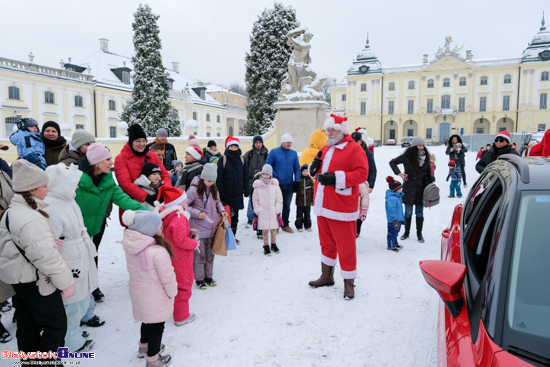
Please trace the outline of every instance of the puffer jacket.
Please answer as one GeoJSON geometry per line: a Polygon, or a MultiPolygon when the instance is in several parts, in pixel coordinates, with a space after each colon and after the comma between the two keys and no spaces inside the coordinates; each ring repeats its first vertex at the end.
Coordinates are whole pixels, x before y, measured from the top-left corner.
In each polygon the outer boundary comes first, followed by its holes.
{"type": "Polygon", "coordinates": [[[460,136],[458,135],[452,135],[449,139],[448,145],[446,149],[446,154],[449,155],[449,160],[454,159],[455,159],[455,163],[456,162],[462,166],[465,166],[465,154],[468,150],[467,149],[463,144],[460,136]],[[462,147],[458,149],[456,149],[451,152],[451,148],[454,148],[452,142],[454,137],[456,137],[458,142],[462,145],[462,147]]]}
{"type": "Polygon", "coordinates": [[[19,130],[10,136],[10,141],[17,147],[17,151],[19,158],[26,159],[27,155],[35,153],[45,167],[47,165],[45,157],[45,148],[44,144],[41,139],[39,134],[30,131],[24,130],[19,130]]]}
{"type": "Polygon", "coordinates": [[[241,150],[233,151],[226,149],[224,158],[218,160],[217,180],[216,183],[220,196],[223,197],[225,202],[232,208],[239,210],[244,208],[243,195],[248,196],[250,193],[250,187],[248,179],[248,169],[246,163],[241,160],[241,150]],[[223,163],[226,160],[225,169],[223,163]]]}
{"type": "MultiPolygon", "coordinates": [[[[30,208],[21,194],[15,194],[10,204],[9,208],[0,221],[0,279],[6,283],[13,284],[33,282],[37,280],[37,269],[49,277],[54,285],[61,290],[65,289],[74,284],[74,279],[71,271],[67,266],[57,249],[49,220],[36,210],[30,208]],[[12,236],[26,255],[32,264],[29,264],[15,245],[12,236]],[[11,235],[6,226],[6,219],[9,215],[9,224],[11,235]]],[[[39,199],[34,197],[39,209],[45,208],[47,204],[39,199]]]]}
{"type": "Polygon", "coordinates": [[[296,193],[296,202],[295,202],[297,206],[313,206],[313,199],[314,183],[310,176],[301,176],[300,185],[296,193]]]}
{"type": "MultiPolygon", "coordinates": [[[[89,296],[98,286],[98,274],[94,259],[97,254],[95,247],[85,227],[81,211],[74,199],[76,187],[83,173],[74,165],[67,169],[63,164],[62,170],[57,168],[56,175],[50,175],[49,192],[44,201],[50,205],[44,209],[50,216],[50,222],[55,240],[64,237],[64,243],[60,254],[71,271],[75,279],[76,291],[75,295],[63,300],[64,304],[69,304],[78,302],[89,296]]],[[[48,168],[50,170],[58,167],[55,165],[48,168]]]]}
{"type": "Polygon", "coordinates": [[[199,237],[200,239],[207,238],[211,238],[215,237],[216,231],[221,221],[221,213],[226,212],[220,200],[214,200],[210,191],[205,191],[202,201],[197,192],[200,176],[196,176],[191,183],[191,186],[187,192],[188,210],[191,216],[190,221],[190,227],[195,228],[200,230],[199,237]],[[199,219],[199,215],[203,211],[207,217],[211,219],[214,223],[210,223],[205,219],[199,219]]]}
{"type": "MultiPolygon", "coordinates": [[[[154,195],[158,195],[159,188],[162,184],[162,181],[160,181],[156,184],[152,184],[150,180],[144,175],[142,175],[138,178],[134,182],[137,186],[141,188],[149,194],[154,195]]],[[[144,201],[142,202],[138,202],[142,205],[146,206],[149,210],[154,210],[154,206],[144,201]]]]}
{"type": "Polygon", "coordinates": [[[168,252],[164,247],[157,245],[153,238],[132,230],[126,230],[122,243],[126,255],[127,269],[130,277],[129,282],[129,289],[134,318],[138,321],[145,323],[157,323],[164,322],[172,315],[174,307],[174,299],[178,292],[175,272],[168,252]]]}
{"type": "Polygon", "coordinates": [[[361,211],[364,210],[368,212],[370,202],[369,185],[368,181],[359,185],[359,219],[361,215],[361,211]]]}
{"type": "Polygon", "coordinates": [[[326,133],[322,129],[317,129],[311,134],[309,139],[310,145],[309,147],[303,150],[300,156],[299,161],[300,166],[307,164],[309,165],[317,155],[320,149],[326,145],[327,139],[326,133]]]}
{"type": "Polygon", "coordinates": [[[446,179],[447,182],[451,177],[451,180],[455,180],[460,181],[462,178],[461,169],[459,165],[456,166],[451,168],[450,166],[449,171],[447,178],[446,179]]]}
{"type": "Polygon", "coordinates": [[[519,155],[516,149],[512,149],[512,145],[507,145],[502,148],[498,149],[494,143],[491,146],[491,148],[483,153],[481,159],[477,163],[475,167],[477,172],[480,173],[491,163],[497,160],[499,156],[506,154],[510,154],[519,155]]]}
{"type": "Polygon", "coordinates": [[[72,146],[73,145],[69,142],[63,149],[60,153],[59,156],[59,163],[63,163],[68,166],[72,164],[77,164],[78,160],[82,157],[83,154],[82,154],[72,146]]]}
{"type": "Polygon", "coordinates": [[[277,217],[282,211],[283,202],[282,193],[277,179],[273,178],[267,185],[260,179],[255,181],[253,185],[254,189],[253,198],[253,204],[254,212],[258,217],[258,222],[257,229],[262,230],[275,229],[279,228],[279,223],[277,217]]]}
{"type": "Polygon", "coordinates": [[[286,150],[281,146],[274,149],[269,153],[266,163],[271,165],[273,169],[273,178],[277,178],[281,185],[286,185],[291,184],[294,182],[299,182],[301,174],[300,171],[300,165],[296,151],[290,149],[286,150]]]}
{"type": "Polygon", "coordinates": [[[404,218],[403,207],[401,199],[404,194],[402,193],[397,193],[387,189],[385,199],[385,204],[387,219],[387,223],[392,223],[396,218],[400,223],[404,222],[404,218]]]}

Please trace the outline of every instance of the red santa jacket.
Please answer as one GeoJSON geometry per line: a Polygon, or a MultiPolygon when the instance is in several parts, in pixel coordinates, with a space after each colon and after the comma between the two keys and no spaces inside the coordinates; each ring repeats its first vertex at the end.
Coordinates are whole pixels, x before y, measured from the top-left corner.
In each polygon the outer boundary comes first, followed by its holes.
{"type": "Polygon", "coordinates": [[[368,177],[368,160],[361,146],[354,142],[350,135],[346,134],[342,140],[337,144],[330,147],[326,145],[321,149],[323,161],[318,173],[334,173],[336,177],[336,183],[335,187],[321,185],[316,179],[315,184],[314,207],[314,213],[318,216],[341,221],[355,221],[358,216],[359,184],[366,182],[368,177]]]}
{"type": "Polygon", "coordinates": [[[550,129],[548,130],[547,130],[543,137],[543,138],[540,143],[533,146],[529,151],[529,156],[535,156],[550,157],[550,129]]]}

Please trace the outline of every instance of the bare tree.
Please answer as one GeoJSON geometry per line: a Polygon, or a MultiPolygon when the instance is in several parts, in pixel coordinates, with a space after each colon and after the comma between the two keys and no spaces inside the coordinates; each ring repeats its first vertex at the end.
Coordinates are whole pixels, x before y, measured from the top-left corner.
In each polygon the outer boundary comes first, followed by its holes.
{"type": "Polygon", "coordinates": [[[248,94],[246,90],[246,87],[238,82],[233,82],[229,85],[228,89],[231,93],[232,92],[248,97],[248,94]]]}
{"type": "Polygon", "coordinates": [[[323,93],[324,97],[324,101],[331,105],[331,95],[330,88],[336,84],[336,78],[328,77],[327,78],[323,84],[322,83],[320,91],[323,93]]]}

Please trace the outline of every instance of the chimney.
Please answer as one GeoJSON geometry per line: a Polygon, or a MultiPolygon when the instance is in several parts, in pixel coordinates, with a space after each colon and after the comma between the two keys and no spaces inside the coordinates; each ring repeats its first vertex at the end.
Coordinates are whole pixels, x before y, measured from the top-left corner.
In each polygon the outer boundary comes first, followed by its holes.
{"type": "Polygon", "coordinates": [[[172,70],[177,73],[179,74],[179,62],[172,62],[172,70]]]}
{"type": "Polygon", "coordinates": [[[108,44],[109,40],[104,38],[101,38],[99,39],[100,43],[100,49],[104,52],[109,52],[108,48],[108,44]]]}
{"type": "Polygon", "coordinates": [[[428,54],[424,54],[423,57],[423,64],[427,64],[428,62],[428,56],[429,56],[428,54]]]}

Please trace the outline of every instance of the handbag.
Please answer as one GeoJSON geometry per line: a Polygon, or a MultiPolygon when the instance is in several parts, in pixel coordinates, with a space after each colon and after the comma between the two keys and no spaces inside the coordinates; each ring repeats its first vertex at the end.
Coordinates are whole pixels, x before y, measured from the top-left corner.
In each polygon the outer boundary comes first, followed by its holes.
{"type": "Polygon", "coordinates": [[[216,232],[213,243],[212,252],[213,254],[223,256],[227,256],[227,249],[225,241],[226,229],[225,222],[221,221],[216,231],[216,232]]]}
{"type": "Polygon", "coordinates": [[[230,227],[228,222],[226,220],[226,229],[225,238],[226,246],[227,250],[235,250],[236,248],[236,241],[233,233],[231,227],[230,227]]]}

